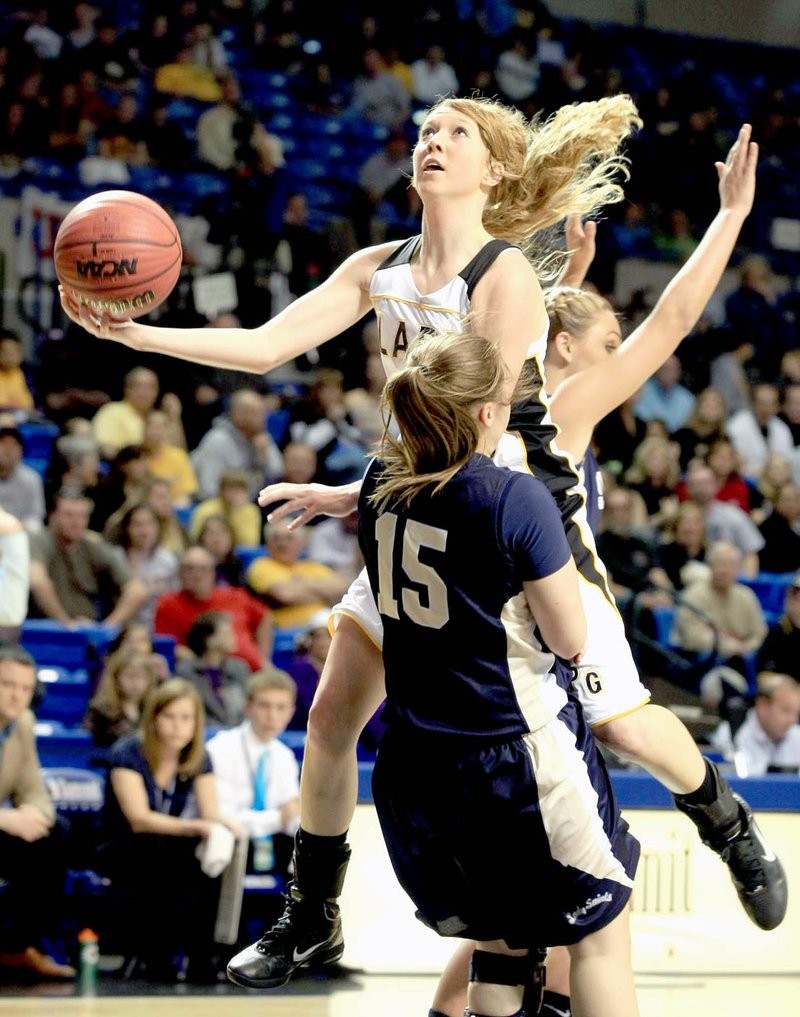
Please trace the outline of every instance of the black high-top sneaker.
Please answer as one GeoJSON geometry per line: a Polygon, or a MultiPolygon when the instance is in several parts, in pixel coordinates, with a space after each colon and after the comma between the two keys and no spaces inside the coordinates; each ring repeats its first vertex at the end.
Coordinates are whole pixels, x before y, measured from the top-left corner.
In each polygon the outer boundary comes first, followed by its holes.
{"type": "Polygon", "coordinates": [[[705,805],[689,804],[679,796],[674,796],[676,807],[690,817],[697,827],[702,841],[719,855],[728,866],[741,903],[751,920],[763,930],[772,930],[782,922],[787,910],[787,885],[784,870],[780,861],[768,846],[748,804],[731,789],[714,764],[707,760],[707,765],[714,776],[717,794],[713,802],[705,805]]]}
{"type": "Polygon", "coordinates": [[[258,941],[232,958],[227,967],[228,978],[234,983],[251,988],[273,988],[285,984],[297,969],[310,965],[322,965],[338,961],[343,954],[344,946],[339,906],[336,902],[341,893],[351,849],[346,843],[327,848],[322,852],[310,850],[302,844],[302,832],[296,840],[294,859],[295,881],[289,885],[284,912],[277,922],[258,941]]]}

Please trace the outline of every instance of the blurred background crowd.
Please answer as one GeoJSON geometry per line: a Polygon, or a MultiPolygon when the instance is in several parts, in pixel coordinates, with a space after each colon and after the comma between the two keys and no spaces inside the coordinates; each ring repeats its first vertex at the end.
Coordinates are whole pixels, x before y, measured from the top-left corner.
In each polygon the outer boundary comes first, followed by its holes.
{"type": "MultiPolygon", "coordinates": [[[[538,0],[449,0],[321,5],[310,0],[184,0],[173,3],[0,3],[0,197],[23,207],[32,190],[55,195],[64,207],[103,187],[122,186],[148,193],[171,211],[181,226],[187,262],[173,296],[154,314],[158,324],[254,327],[318,284],[356,247],[416,232],[421,206],[407,179],[419,115],[440,94],[480,90],[537,117],[572,102],[630,91],[645,123],[630,147],[631,177],[624,200],[598,226],[598,252],[586,283],[610,298],[629,331],[648,313],[664,281],[691,252],[717,209],[715,164],[746,120],[761,148],[757,199],[731,270],[696,330],[636,396],[600,424],[595,442],[606,494],[598,546],[648,683],[745,775],[800,767],[800,294],[800,256],[791,227],[800,217],[800,95],[790,51],[671,37],[642,29],[600,28],[556,18],[538,0]]],[[[0,657],[0,748],[22,732],[20,701],[37,696],[39,753],[48,765],[76,760],[54,748],[80,744],[81,766],[124,774],[107,785],[101,830],[126,833],[101,862],[83,849],[77,869],[93,866],[140,903],[137,922],[151,921],[153,901],[169,893],[199,902],[200,917],[165,933],[143,965],[149,977],[173,978],[176,935],[197,963],[184,974],[213,977],[209,925],[220,887],[187,849],[221,822],[250,839],[250,872],[285,871],[287,842],[297,823],[297,767],[308,710],[327,653],[329,612],[361,567],[354,518],[317,520],[300,531],[269,523],[254,501],[259,489],[273,481],[345,483],[358,478],[381,427],[379,403],[384,374],[373,320],[263,378],[208,369],[97,342],[64,321],[53,298],[52,251],[38,216],[28,228],[35,256],[16,305],[0,307],[0,541],[20,524],[30,537],[30,605],[20,640],[34,654],[0,657]],[[136,883],[131,852],[156,843],[168,879],[136,883]],[[67,634],[84,633],[79,658],[66,664],[67,634]],[[124,777],[140,774],[150,817],[124,777]],[[241,778],[226,785],[217,758],[241,778]]],[[[70,974],[42,945],[39,926],[18,930],[0,965],[47,975],[70,974]]],[[[47,831],[0,826],[0,837],[55,843],[56,817],[48,810],[47,831]]],[[[362,757],[372,756],[381,732],[377,717],[362,739],[362,757]]],[[[19,898],[61,898],[31,878],[19,898]]]]}

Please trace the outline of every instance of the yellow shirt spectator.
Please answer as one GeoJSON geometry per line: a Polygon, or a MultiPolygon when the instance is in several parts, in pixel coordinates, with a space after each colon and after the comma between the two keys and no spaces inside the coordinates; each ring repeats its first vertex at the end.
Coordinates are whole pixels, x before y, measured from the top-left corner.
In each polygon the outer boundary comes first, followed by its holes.
{"type": "Polygon", "coordinates": [[[221,516],[228,522],[234,533],[235,545],[240,546],[256,547],[260,544],[261,528],[261,513],[256,505],[249,502],[231,507],[221,496],[201,502],[192,515],[190,526],[190,538],[196,542],[206,520],[212,516],[221,516]]]}
{"type": "MultiPolygon", "coordinates": [[[[270,598],[270,590],[283,590],[296,584],[306,586],[319,580],[328,581],[337,579],[336,574],[326,565],[309,561],[298,561],[292,564],[287,564],[268,557],[255,560],[247,571],[246,578],[251,589],[262,597],[270,598]]],[[[316,612],[327,608],[331,605],[322,599],[301,603],[279,605],[276,599],[272,608],[272,617],[276,628],[290,628],[304,625],[309,622],[316,612]]]]}
{"type": "Polygon", "coordinates": [[[149,453],[147,457],[149,472],[153,475],[170,481],[171,487],[171,496],[174,504],[178,506],[189,504],[198,488],[195,472],[188,455],[185,450],[173,445],[164,445],[157,451],[149,453]]]}
{"type": "Polygon", "coordinates": [[[19,367],[11,370],[0,370],[0,409],[33,409],[34,402],[23,373],[19,367]]]}

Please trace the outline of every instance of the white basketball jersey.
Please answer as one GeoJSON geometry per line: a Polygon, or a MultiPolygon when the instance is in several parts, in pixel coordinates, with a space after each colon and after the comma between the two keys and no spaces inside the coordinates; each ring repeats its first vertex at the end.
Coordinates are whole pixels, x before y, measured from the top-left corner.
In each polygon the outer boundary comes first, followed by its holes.
{"type": "MultiPolygon", "coordinates": [[[[382,361],[388,378],[403,367],[408,349],[420,335],[448,332],[459,332],[469,311],[474,288],[499,255],[516,248],[504,241],[494,240],[487,243],[461,272],[434,293],[422,294],[416,289],[411,270],[411,262],[421,242],[421,236],[416,236],[401,244],[374,273],[370,285],[370,296],[378,321],[382,361]]],[[[547,331],[531,345],[528,356],[537,356],[542,362],[546,351],[547,336],[547,331]]]]}

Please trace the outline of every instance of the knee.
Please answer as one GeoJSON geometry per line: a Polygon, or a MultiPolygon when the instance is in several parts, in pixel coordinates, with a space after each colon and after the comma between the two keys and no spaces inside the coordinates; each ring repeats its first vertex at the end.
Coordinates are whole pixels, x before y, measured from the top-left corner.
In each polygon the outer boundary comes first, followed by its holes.
{"type": "Polygon", "coordinates": [[[617,754],[634,760],[646,757],[648,742],[645,720],[640,709],[633,713],[610,721],[592,729],[596,739],[617,754]]]}

